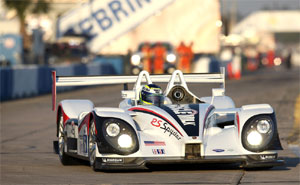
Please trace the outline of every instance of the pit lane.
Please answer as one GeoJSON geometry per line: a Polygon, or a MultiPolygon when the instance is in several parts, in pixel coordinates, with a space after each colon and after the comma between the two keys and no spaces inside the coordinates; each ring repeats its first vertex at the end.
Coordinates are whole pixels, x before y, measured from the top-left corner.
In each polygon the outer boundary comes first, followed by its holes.
{"type": "MultiPolygon", "coordinates": [[[[236,81],[237,80],[226,81],[226,94],[232,97],[238,107],[246,104],[267,103],[272,105],[276,112],[280,137],[284,150],[279,153],[286,161],[286,166],[272,168],[271,170],[247,171],[237,168],[233,165],[220,165],[216,164],[208,165],[180,165],[162,166],[156,167],[151,171],[115,172],[94,172],[87,164],[81,164],[70,166],[61,166],[58,156],[53,153],[52,141],[56,139],[55,134],[55,113],[51,111],[51,96],[47,95],[39,97],[1,103],[1,184],[249,184],[253,183],[266,184],[299,184],[299,159],[288,146],[288,139],[293,127],[295,101],[299,93],[299,70],[288,71],[279,67],[278,69],[264,69],[243,77],[242,80],[236,81]]],[[[120,93],[122,86],[110,86],[89,88],[58,94],[58,100],[76,98],[84,98],[92,100],[96,106],[117,106],[119,101],[121,100],[120,93]]],[[[190,86],[191,92],[198,92],[202,95],[209,95],[211,92],[210,86],[190,86]]]]}

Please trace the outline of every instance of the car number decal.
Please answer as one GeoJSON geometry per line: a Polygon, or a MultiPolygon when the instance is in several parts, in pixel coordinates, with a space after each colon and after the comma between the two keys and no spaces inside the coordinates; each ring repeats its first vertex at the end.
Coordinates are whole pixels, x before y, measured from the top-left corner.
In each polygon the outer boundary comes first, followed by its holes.
{"type": "Polygon", "coordinates": [[[182,127],[187,134],[187,135],[192,136],[199,136],[199,105],[197,104],[190,104],[186,105],[164,105],[160,107],[176,120],[178,124],[182,127]]]}
{"type": "Polygon", "coordinates": [[[199,112],[188,105],[168,105],[169,108],[176,114],[183,124],[184,126],[189,125],[191,125],[196,126],[196,122],[195,115],[199,112]]]}

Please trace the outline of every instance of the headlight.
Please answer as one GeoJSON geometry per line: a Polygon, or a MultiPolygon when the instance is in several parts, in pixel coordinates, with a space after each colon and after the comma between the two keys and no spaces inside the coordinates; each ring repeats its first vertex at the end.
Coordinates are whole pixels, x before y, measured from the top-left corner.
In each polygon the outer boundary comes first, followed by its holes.
{"type": "Polygon", "coordinates": [[[173,54],[168,54],[166,58],[167,61],[171,63],[175,62],[176,58],[177,57],[173,54]]]}
{"type": "Polygon", "coordinates": [[[270,122],[269,124],[268,120],[260,120],[259,122],[258,120],[257,127],[258,132],[262,133],[263,134],[267,133],[270,129],[271,127],[270,122]]]}
{"type": "Polygon", "coordinates": [[[122,148],[130,148],[132,145],[132,139],[129,135],[125,134],[124,134],[120,136],[119,135],[118,142],[119,146],[122,148]]]}
{"type": "Polygon", "coordinates": [[[114,123],[110,123],[106,128],[106,132],[109,136],[113,137],[117,136],[120,132],[120,126],[119,128],[118,124],[114,123]]]}
{"type": "Polygon", "coordinates": [[[250,145],[257,146],[261,144],[262,140],[262,136],[256,131],[252,131],[248,134],[247,139],[247,140],[250,145]]]}
{"type": "Polygon", "coordinates": [[[272,117],[265,115],[261,115],[263,116],[258,116],[251,119],[244,125],[242,133],[242,143],[245,149],[246,149],[253,152],[260,152],[265,150],[271,144],[275,134],[275,129],[274,123],[271,118],[272,117]]]}
{"type": "Polygon", "coordinates": [[[135,54],[136,55],[132,55],[131,58],[131,64],[134,65],[139,65],[140,63],[141,57],[140,56],[135,54]]]}
{"type": "Polygon", "coordinates": [[[107,118],[109,119],[102,120],[102,132],[98,132],[97,136],[99,137],[98,146],[99,152],[102,153],[106,153],[123,155],[127,155],[133,153],[137,151],[139,147],[138,140],[136,133],[133,127],[128,123],[120,119],[112,118],[107,118]]]}

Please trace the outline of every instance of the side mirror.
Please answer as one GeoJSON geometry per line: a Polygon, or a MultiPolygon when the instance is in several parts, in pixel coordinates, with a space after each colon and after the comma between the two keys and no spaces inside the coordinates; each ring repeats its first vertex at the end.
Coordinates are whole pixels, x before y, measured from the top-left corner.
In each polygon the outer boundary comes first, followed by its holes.
{"type": "Polygon", "coordinates": [[[124,90],[122,91],[121,92],[122,98],[126,99],[125,98],[135,99],[136,98],[135,95],[135,91],[131,90],[124,90]]]}
{"type": "Polygon", "coordinates": [[[223,88],[213,88],[212,91],[212,96],[224,96],[225,94],[225,89],[223,88]]]}

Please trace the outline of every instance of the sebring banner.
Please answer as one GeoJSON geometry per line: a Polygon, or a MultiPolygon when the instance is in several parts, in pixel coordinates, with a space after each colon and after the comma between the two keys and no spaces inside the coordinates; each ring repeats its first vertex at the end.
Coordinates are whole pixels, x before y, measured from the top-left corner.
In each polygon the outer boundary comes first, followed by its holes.
{"type": "Polygon", "coordinates": [[[76,8],[68,12],[61,17],[58,21],[57,36],[60,37],[67,33],[84,34],[90,38],[89,46],[92,52],[97,53],[103,47],[110,42],[115,39],[119,36],[127,32],[138,25],[143,21],[152,15],[156,13],[165,7],[169,4],[175,0],[166,0],[162,1],[158,0],[103,0],[99,1],[93,0],[87,3],[81,4],[76,8]]]}

